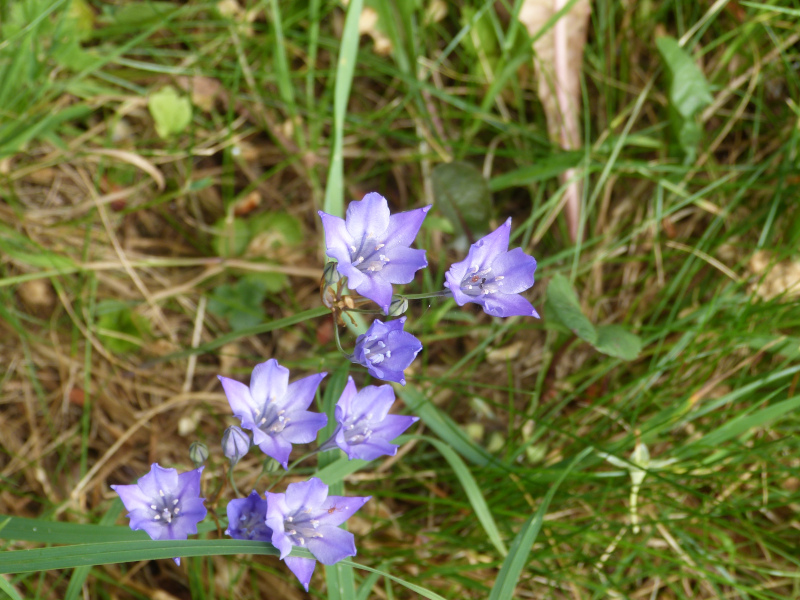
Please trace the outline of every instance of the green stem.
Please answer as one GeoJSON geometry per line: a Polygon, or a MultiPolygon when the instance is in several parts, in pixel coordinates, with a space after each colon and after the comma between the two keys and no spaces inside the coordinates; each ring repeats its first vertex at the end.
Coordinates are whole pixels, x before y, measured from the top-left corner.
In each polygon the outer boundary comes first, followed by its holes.
{"type": "Polygon", "coordinates": [[[205,353],[242,338],[256,335],[279,329],[305,321],[330,314],[330,309],[324,306],[316,307],[288,317],[269,322],[256,326],[232,332],[219,337],[212,341],[202,345],[154,359],[143,364],[141,368],[149,368],[163,362],[185,358],[194,355],[205,353]]]}
{"type": "Polygon", "coordinates": [[[280,473],[277,479],[268,487],[266,491],[270,491],[274,486],[282,480],[285,475],[286,475],[301,462],[308,458],[312,457],[319,452],[319,448],[306,454],[302,456],[289,465],[288,469],[280,473]]]}
{"type": "Polygon", "coordinates": [[[401,295],[408,300],[415,300],[431,298],[440,297],[448,297],[452,295],[450,289],[446,289],[435,292],[423,293],[419,294],[401,295]]]}

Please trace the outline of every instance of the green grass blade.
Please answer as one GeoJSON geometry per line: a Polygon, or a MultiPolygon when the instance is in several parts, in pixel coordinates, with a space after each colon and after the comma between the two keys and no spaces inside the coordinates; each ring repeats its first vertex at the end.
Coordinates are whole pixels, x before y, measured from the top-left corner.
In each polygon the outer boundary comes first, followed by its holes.
{"type": "Polygon", "coordinates": [[[358,28],[359,20],[363,5],[363,0],[352,0],[348,6],[337,65],[334,95],[334,136],[330,154],[330,162],[323,209],[327,213],[342,217],[344,212],[343,139],[344,122],[354,74],[360,38],[358,28]]]}
{"type": "Polygon", "coordinates": [[[496,462],[495,458],[473,442],[453,420],[438,409],[425,395],[409,384],[398,392],[412,413],[416,415],[447,444],[469,461],[481,466],[496,462]]]}
{"type": "Polygon", "coordinates": [[[528,561],[528,556],[540,530],[549,505],[561,483],[580,461],[592,452],[592,448],[587,448],[575,457],[559,478],[549,489],[536,512],[523,526],[520,532],[515,538],[508,555],[504,561],[488,600],[511,600],[520,576],[528,561]]]}
{"type": "Polygon", "coordinates": [[[448,445],[438,440],[423,436],[413,436],[431,443],[442,455],[447,461],[458,478],[473,508],[475,514],[491,542],[503,557],[507,556],[508,552],[495,522],[478,484],[465,463],[448,445]]]}

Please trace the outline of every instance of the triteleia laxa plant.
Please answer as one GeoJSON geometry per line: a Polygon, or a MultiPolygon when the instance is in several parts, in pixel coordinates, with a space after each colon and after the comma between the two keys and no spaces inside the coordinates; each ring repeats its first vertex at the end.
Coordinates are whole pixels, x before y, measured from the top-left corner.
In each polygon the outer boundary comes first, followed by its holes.
{"type": "MultiPolygon", "coordinates": [[[[289,383],[290,372],[272,357],[254,366],[249,385],[222,375],[218,377],[238,425],[229,425],[222,437],[221,446],[227,465],[217,469],[229,478],[230,488],[215,482],[215,500],[224,489],[232,489],[236,496],[228,501],[226,534],[234,539],[254,541],[273,546],[307,591],[318,560],[327,566],[356,555],[355,536],[341,527],[371,496],[329,495],[329,487],[318,477],[288,484],[284,492],[272,491],[273,482],[262,497],[256,489],[243,498],[232,475],[253,444],[264,452],[259,480],[279,465],[289,472],[298,462],[328,451],[345,454],[342,459],[371,461],[396,454],[403,434],[419,419],[415,416],[389,413],[396,400],[393,386],[362,384],[360,392],[350,375],[334,406],[328,406],[329,415],[314,411],[313,404],[326,372],[313,373],[289,383]],[[309,450],[290,467],[289,461],[295,446],[314,442],[330,416],[336,424],[328,440],[309,450]],[[315,559],[289,555],[293,547],[307,548],[315,559]]],[[[335,340],[343,361],[366,368],[360,375],[404,385],[411,365],[424,346],[421,340],[405,330],[409,300],[452,297],[458,305],[477,302],[490,316],[538,315],[530,302],[519,294],[533,285],[536,260],[518,248],[508,251],[511,219],[470,247],[467,258],[450,266],[443,290],[409,296],[394,294],[394,285],[412,282],[417,271],[427,266],[425,250],[411,248],[430,206],[391,215],[386,198],[374,192],[349,205],[345,219],[321,212],[327,253],[339,262],[325,264],[320,281],[320,297],[334,318],[335,340]],[[356,336],[352,353],[343,350],[339,330],[350,311],[387,315],[385,320],[374,318],[367,330],[356,336]],[[374,301],[381,311],[366,309],[374,301]]],[[[189,454],[197,469],[182,474],[156,465],[134,485],[112,485],[129,511],[130,527],[146,531],[154,540],[182,540],[197,532],[197,525],[206,515],[204,499],[200,497],[202,464],[211,458],[207,445],[195,440],[189,454]]]]}
{"type": "Polygon", "coordinates": [[[353,534],[338,527],[366,503],[371,497],[328,496],[328,486],[315,476],[308,481],[289,484],[285,493],[266,493],[267,503],[266,524],[273,530],[272,543],[281,552],[280,556],[307,591],[316,561],[312,559],[289,556],[292,546],[306,547],[317,560],[327,565],[334,564],[344,558],[357,555],[353,534]]]}

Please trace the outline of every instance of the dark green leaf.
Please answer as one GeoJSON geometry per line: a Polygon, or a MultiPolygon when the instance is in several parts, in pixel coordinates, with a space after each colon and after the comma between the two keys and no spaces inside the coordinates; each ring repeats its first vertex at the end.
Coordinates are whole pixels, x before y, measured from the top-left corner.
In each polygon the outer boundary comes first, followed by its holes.
{"type": "Polygon", "coordinates": [[[564,325],[582,339],[596,347],[598,337],[597,331],[589,319],[583,314],[578,297],[569,280],[562,275],[556,273],[548,284],[546,301],[550,306],[549,314],[553,314],[564,325]]]}
{"type": "Polygon", "coordinates": [[[492,208],[491,192],[487,183],[478,169],[468,162],[457,161],[438,165],[433,169],[432,178],[436,205],[450,221],[458,234],[477,239],[487,232],[492,208]]]}
{"type": "Polygon", "coordinates": [[[702,71],[696,64],[691,54],[679,45],[678,41],[671,37],[665,36],[656,39],[656,45],[671,74],[671,82],[669,95],[670,101],[674,107],[684,119],[692,118],[704,107],[713,101],[709,86],[702,71]]]}
{"type": "Polygon", "coordinates": [[[623,327],[618,325],[605,325],[597,327],[597,342],[595,346],[597,350],[606,354],[626,360],[634,360],[639,354],[642,347],[642,343],[640,338],[623,327]]]}

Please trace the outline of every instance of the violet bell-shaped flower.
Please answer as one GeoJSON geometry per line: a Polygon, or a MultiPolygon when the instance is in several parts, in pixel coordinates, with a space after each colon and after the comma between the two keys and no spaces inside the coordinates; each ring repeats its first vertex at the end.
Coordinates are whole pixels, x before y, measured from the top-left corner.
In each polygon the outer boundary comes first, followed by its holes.
{"type": "Polygon", "coordinates": [[[327,416],[306,410],[314,400],[316,390],[326,373],[315,374],[289,384],[289,370],[279,365],[276,359],[271,359],[254,367],[249,387],[235,380],[219,376],[222,385],[234,415],[241,420],[242,427],[253,431],[253,441],[263,452],[277,461],[287,470],[293,444],[308,443],[314,441],[319,430],[327,424],[327,416]]]}
{"type": "Polygon", "coordinates": [[[404,371],[413,361],[422,348],[421,342],[413,335],[402,330],[407,317],[402,317],[385,323],[375,319],[366,332],[357,337],[354,352],[350,360],[366,367],[371,375],[381,380],[398,382],[405,386],[404,371]]]}
{"type": "MultiPolygon", "coordinates": [[[[132,485],[114,485],[110,486],[120,497],[125,507],[129,512],[130,526],[132,530],[143,530],[154,540],[187,540],[188,534],[197,534],[197,523],[205,518],[207,511],[203,504],[205,499],[199,497],[202,467],[180,474],[173,468],[166,469],[154,463],[149,472],[132,485]]],[[[180,558],[175,558],[175,563],[180,564],[180,558]]]]}
{"type": "Polygon", "coordinates": [[[273,531],[265,523],[268,504],[254,489],[248,497],[230,500],[227,506],[228,527],[225,533],[235,539],[260,541],[271,543],[273,531]]]}
{"type": "Polygon", "coordinates": [[[395,456],[398,447],[390,442],[404,432],[419,418],[415,417],[387,414],[395,400],[395,393],[390,385],[366,386],[359,392],[350,376],[343,392],[335,408],[335,418],[338,424],[336,431],[319,449],[323,451],[338,447],[345,452],[350,460],[359,459],[370,461],[382,456],[395,456]]]}
{"type": "Polygon", "coordinates": [[[540,317],[529,301],[519,294],[534,285],[534,274],[536,267],[536,260],[519,248],[508,251],[511,222],[510,217],[502,226],[470,246],[467,258],[460,262],[453,264],[445,275],[446,281],[444,285],[449,288],[456,302],[460,306],[470,302],[480,304],[488,315],[506,317],[518,315],[540,317]]]}
{"type": "Polygon", "coordinates": [[[272,529],[272,543],[280,552],[280,556],[307,591],[316,563],[315,559],[289,556],[292,546],[306,547],[316,559],[326,565],[331,565],[345,558],[357,555],[353,534],[338,527],[366,503],[371,497],[328,496],[328,487],[316,476],[307,481],[289,484],[285,493],[266,493],[267,504],[266,525],[272,529]]]}
{"type": "Polygon", "coordinates": [[[385,313],[389,310],[392,294],[392,284],[404,284],[412,281],[417,271],[427,266],[425,251],[410,248],[431,205],[422,208],[396,214],[390,214],[387,200],[378,193],[369,193],[360,201],[352,201],[349,205],[344,219],[319,211],[324,228],[327,254],[338,261],[337,271],[348,278],[348,287],[377,303],[385,313]]]}

